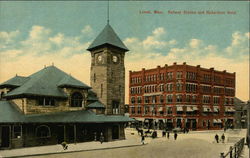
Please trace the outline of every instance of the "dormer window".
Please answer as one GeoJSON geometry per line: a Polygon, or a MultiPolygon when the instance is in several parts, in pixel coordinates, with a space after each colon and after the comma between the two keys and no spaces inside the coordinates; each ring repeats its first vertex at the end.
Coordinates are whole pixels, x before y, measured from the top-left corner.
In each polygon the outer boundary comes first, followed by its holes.
{"type": "Polygon", "coordinates": [[[71,99],[71,105],[70,103],[71,107],[82,107],[83,97],[81,93],[77,92],[76,92],[72,94],[71,99]]]}
{"type": "Polygon", "coordinates": [[[38,105],[43,106],[55,106],[55,99],[54,98],[46,97],[42,97],[38,99],[38,105]]]}

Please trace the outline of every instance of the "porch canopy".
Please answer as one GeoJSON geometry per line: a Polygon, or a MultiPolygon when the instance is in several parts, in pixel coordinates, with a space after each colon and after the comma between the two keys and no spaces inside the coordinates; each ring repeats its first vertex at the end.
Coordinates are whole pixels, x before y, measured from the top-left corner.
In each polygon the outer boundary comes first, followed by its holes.
{"type": "Polygon", "coordinates": [[[132,122],[135,120],[128,117],[119,115],[112,115],[96,114],[90,110],[83,110],[73,111],[59,112],[51,113],[39,114],[35,114],[25,115],[21,112],[19,110],[15,105],[7,101],[0,101],[0,123],[101,123],[122,122],[132,122]]]}

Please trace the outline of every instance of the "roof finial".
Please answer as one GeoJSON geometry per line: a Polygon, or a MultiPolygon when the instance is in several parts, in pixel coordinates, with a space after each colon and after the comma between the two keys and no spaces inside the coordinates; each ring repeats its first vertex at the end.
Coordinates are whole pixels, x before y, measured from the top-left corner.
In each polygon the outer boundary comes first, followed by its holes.
{"type": "Polygon", "coordinates": [[[107,9],[107,24],[109,24],[109,0],[108,0],[107,9]]]}
{"type": "Polygon", "coordinates": [[[54,66],[54,62],[52,62],[52,66],[54,66]]]}
{"type": "Polygon", "coordinates": [[[18,76],[17,72],[16,75],[17,76],[18,76]]]}
{"type": "Polygon", "coordinates": [[[44,65],[44,68],[46,68],[46,65],[44,65]]]}

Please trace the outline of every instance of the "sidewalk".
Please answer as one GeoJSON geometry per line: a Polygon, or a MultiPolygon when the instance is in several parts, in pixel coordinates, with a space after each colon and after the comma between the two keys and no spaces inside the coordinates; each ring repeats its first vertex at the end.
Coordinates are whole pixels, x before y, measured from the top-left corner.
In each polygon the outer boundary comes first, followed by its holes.
{"type": "Polygon", "coordinates": [[[63,151],[63,147],[60,145],[41,146],[37,147],[30,147],[17,149],[5,150],[1,150],[0,153],[0,158],[5,157],[19,157],[36,156],[41,155],[65,153],[76,152],[88,151],[97,150],[109,149],[120,148],[128,147],[141,146],[140,138],[135,135],[131,135],[130,133],[125,136],[130,137],[125,140],[120,140],[108,142],[105,142],[101,144],[99,141],[92,142],[88,142],[73,144],[68,144],[68,149],[63,151]]]}

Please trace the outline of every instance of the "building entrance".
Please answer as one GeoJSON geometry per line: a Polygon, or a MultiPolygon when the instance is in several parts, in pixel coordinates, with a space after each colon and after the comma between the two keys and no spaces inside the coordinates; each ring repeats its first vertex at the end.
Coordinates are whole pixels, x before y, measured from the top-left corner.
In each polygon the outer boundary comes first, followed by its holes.
{"type": "Polygon", "coordinates": [[[4,126],[0,127],[0,135],[1,133],[0,137],[1,135],[0,142],[0,148],[8,148],[10,145],[10,127],[8,126],[4,126]]]}
{"type": "Polygon", "coordinates": [[[117,126],[113,126],[112,129],[112,139],[119,139],[119,126],[115,125],[117,126]]]}

